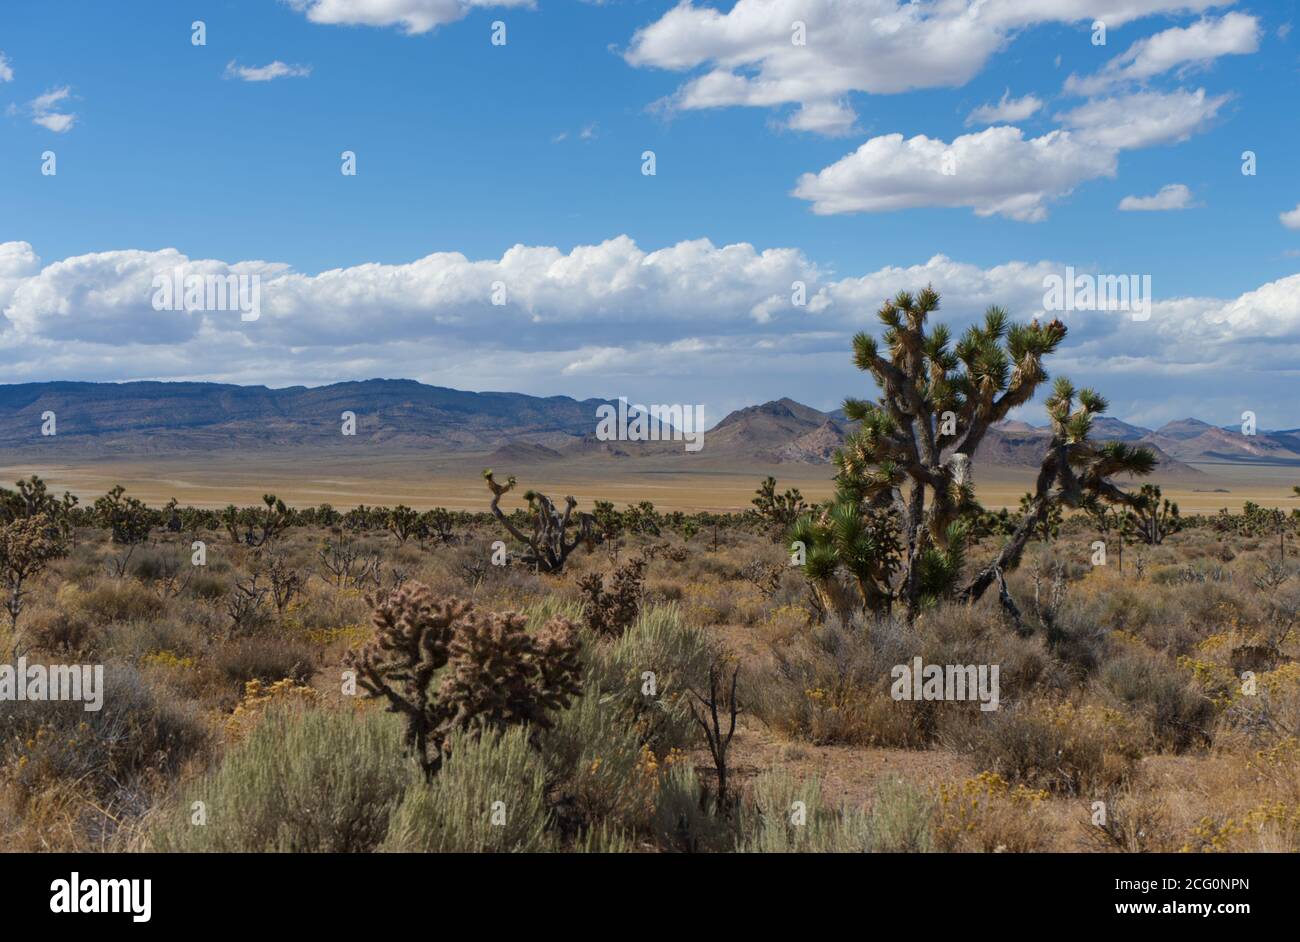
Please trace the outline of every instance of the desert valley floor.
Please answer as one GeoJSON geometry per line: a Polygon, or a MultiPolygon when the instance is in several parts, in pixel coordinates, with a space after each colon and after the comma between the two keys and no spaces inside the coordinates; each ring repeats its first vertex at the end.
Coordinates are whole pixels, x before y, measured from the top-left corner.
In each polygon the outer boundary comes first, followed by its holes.
{"type": "MultiPolygon", "coordinates": [[[[699,461],[596,458],[535,465],[500,463],[500,455],[432,457],[417,454],[349,457],[335,454],[291,453],[280,455],[148,458],[136,457],[82,462],[59,459],[44,463],[29,454],[12,463],[0,464],[0,481],[11,481],[36,473],[43,477],[54,492],[70,491],[88,503],[117,483],[150,505],[161,505],[174,496],[181,504],[202,507],[257,504],[268,490],[294,505],[406,504],[420,510],[440,506],[456,510],[485,510],[488,496],[481,477],[482,468],[493,466],[499,475],[517,474],[522,484],[553,494],[571,494],[585,504],[600,498],[620,504],[649,499],[661,510],[730,512],[748,510],[757,481],[770,473],[783,487],[796,487],[811,501],[831,496],[833,468],[825,464],[787,463],[739,467],[701,457],[699,461]]],[[[1238,462],[1191,464],[1199,474],[1152,475],[1184,513],[1211,513],[1223,507],[1238,511],[1246,501],[1286,509],[1300,504],[1290,488],[1300,477],[1300,468],[1287,465],[1248,465],[1238,462]]],[[[984,465],[976,482],[979,499],[988,508],[1014,507],[1032,485],[1032,468],[984,465]]]]}

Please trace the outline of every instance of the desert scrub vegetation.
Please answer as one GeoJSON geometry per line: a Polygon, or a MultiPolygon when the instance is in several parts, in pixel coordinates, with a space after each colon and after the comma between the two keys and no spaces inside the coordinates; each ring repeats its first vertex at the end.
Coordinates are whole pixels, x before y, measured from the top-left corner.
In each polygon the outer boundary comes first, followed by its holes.
{"type": "Polygon", "coordinates": [[[882,338],[857,337],[853,357],[882,395],[845,404],[855,430],[835,459],[836,494],[819,504],[766,478],[745,513],[664,513],[647,501],[555,500],[487,471],[483,513],[405,507],[293,507],[270,494],[252,508],[147,507],[120,487],[85,505],[31,477],[0,491],[0,693],[21,663],[104,665],[104,709],[0,696],[0,827],[6,849],[553,852],[1300,851],[1300,513],[1252,504],[1209,515],[1182,512],[1161,494],[1150,454],[1093,437],[1103,397],[1047,376],[1045,363],[1067,335],[1063,324],[1016,325],[996,309],[960,338],[929,322],[939,299],[929,291],[898,296],[881,308],[882,338]],[[1053,434],[1030,492],[1017,509],[978,504],[975,465],[985,431],[1044,391],[1053,434]],[[943,684],[996,671],[996,702],[943,684]],[[935,687],[898,688],[909,667],[942,669],[935,687]]]}
{"type": "MultiPolygon", "coordinates": [[[[1233,528],[1238,515],[1183,515],[1159,545],[1128,543],[1123,568],[1089,564],[1100,529],[1087,513],[1067,513],[1052,540],[1029,539],[1019,566],[1003,574],[1018,620],[999,599],[934,598],[907,612],[830,611],[770,520],[760,514],[700,515],[688,540],[685,517],[600,508],[620,547],[577,547],[557,574],[511,557],[503,567],[490,561],[500,522],[491,514],[452,516],[450,538],[396,535],[384,507],[331,513],[288,507],[260,547],[230,536],[217,513],[174,507],[187,529],[168,530],[165,511],[154,511],[144,540],[115,545],[111,528],[70,502],[38,530],[62,549],[25,581],[17,639],[28,662],[106,664],[105,709],[0,702],[0,815],[11,847],[32,849],[640,851],[1298,849],[1300,676],[1296,634],[1300,581],[1291,528],[1278,543],[1233,528]],[[927,664],[999,664],[1000,707],[891,696],[891,669],[919,657],[927,664]],[[725,695],[734,672],[740,716],[726,755],[729,800],[719,801],[717,767],[691,705],[706,719],[712,669],[725,695]],[[891,755],[889,774],[857,771],[874,754],[891,755]],[[232,594],[248,599],[240,625],[230,614],[232,594]],[[1090,823],[1094,801],[1111,809],[1103,827],[1090,823]],[[191,565],[194,540],[207,544],[206,566],[191,565]],[[355,694],[344,693],[347,671],[357,671],[355,694]]],[[[962,568],[973,571],[1000,551],[1005,531],[971,534],[962,568]]]]}

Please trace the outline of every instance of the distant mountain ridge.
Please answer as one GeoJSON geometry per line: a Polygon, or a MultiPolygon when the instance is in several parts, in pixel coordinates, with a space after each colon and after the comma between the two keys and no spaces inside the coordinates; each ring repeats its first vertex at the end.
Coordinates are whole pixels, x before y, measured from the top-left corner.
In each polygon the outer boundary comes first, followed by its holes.
{"type": "Polygon", "coordinates": [[[345,411],[356,415],[355,443],[384,449],[433,448],[441,450],[484,449],[519,441],[551,446],[568,442],[592,432],[597,408],[606,400],[577,400],[564,396],[538,397],[506,392],[470,392],[422,384],[412,380],[374,379],[315,387],[272,388],[211,383],[134,382],[121,384],[61,382],[0,385],[0,447],[38,447],[89,454],[173,453],[226,448],[326,447],[350,443],[342,432],[345,411]],[[51,438],[41,437],[42,414],[54,412],[57,434],[51,438]]]}
{"type": "MultiPolygon", "coordinates": [[[[273,388],[214,383],[178,382],[87,383],[59,382],[0,385],[0,450],[28,453],[38,448],[70,458],[259,449],[358,447],[375,452],[425,450],[435,453],[484,453],[501,464],[552,462],[587,455],[616,460],[632,456],[681,456],[681,442],[597,441],[597,408],[613,401],[499,392],[470,392],[405,380],[374,379],[315,387],[273,388]],[[42,437],[43,415],[55,414],[57,436],[42,437]],[[355,437],[342,435],[344,412],[356,414],[355,437]]],[[[826,464],[853,427],[841,410],[823,412],[788,397],[732,411],[706,432],[704,452],[715,457],[773,463],[826,464]]],[[[1300,464],[1300,429],[1244,434],[1238,429],[1217,427],[1194,418],[1172,421],[1154,430],[1104,416],[1094,423],[1094,438],[1143,444],[1154,449],[1165,470],[1195,472],[1187,463],[1300,464]]],[[[1037,467],[1048,432],[1018,420],[993,426],[980,449],[982,459],[995,465],[1037,467]]]]}

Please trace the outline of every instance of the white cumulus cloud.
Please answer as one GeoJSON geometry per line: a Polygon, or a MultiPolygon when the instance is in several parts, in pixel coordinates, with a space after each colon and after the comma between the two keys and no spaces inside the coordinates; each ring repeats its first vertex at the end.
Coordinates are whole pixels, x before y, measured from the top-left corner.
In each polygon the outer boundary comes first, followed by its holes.
{"type": "Polygon", "coordinates": [[[1208,96],[1203,88],[1194,92],[1181,89],[1169,93],[1143,92],[1090,101],[1057,117],[1060,122],[1090,142],[1117,150],[1141,148],[1184,141],[1207,126],[1231,96],[1208,96]]]}
{"type": "Polygon", "coordinates": [[[726,11],[684,0],[633,35],[624,56],[631,66],[699,73],[687,79],[665,103],[669,107],[686,110],[738,105],[760,107],[799,105],[786,124],[793,128],[843,134],[856,117],[846,99],[848,93],[893,94],[919,89],[961,86],[981,71],[992,56],[1006,47],[1017,30],[1040,23],[1069,23],[1100,18],[1113,27],[1149,15],[1200,11],[1218,4],[1216,0],[984,0],[972,4],[947,0],[738,0],[726,11]]]}
{"type": "MultiPolygon", "coordinates": [[[[459,253],[438,253],[403,264],[363,263],[310,275],[270,261],[193,259],[176,250],[109,250],[42,263],[28,242],[0,243],[0,373],[9,381],[50,380],[203,379],[267,385],[315,384],[376,376],[407,377],[462,388],[584,396],[628,394],[644,401],[705,403],[708,414],[720,418],[727,408],[787,395],[824,408],[868,391],[850,359],[852,333],[878,329],[874,313],[885,298],[930,284],[944,296],[940,319],[960,331],[992,304],[1005,305],[1019,320],[1042,315],[1045,276],[1063,271],[1063,261],[1017,261],[983,267],[939,255],[918,263],[834,276],[798,249],[688,241],[648,250],[620,236],[569,250],[518,245],[496,258],[471,259],[459,253]],[[159,311],[151,304],[156,276],[169,277],[178,268],[185,274],[259,276],[262,317],[243,323],[238,311],[159,311]],[[505,305],[490,303],[495,281],[506,286],[505,305]],[[807,303],[795,304],[793,283],[803,282],[807,303]]],[[[1122,311],[1074,311],[1063,316],[1071,333],[1050,369],[1110,395],[1119,418],[1169,419],[1190,415],[1226,422],[1242,401],[1275,402],[1300,361],[1300,278],[1298,273],[1229,298],[1178,296],[1176,285],[1155,284],[1150,320],[1138,322],[1122,311]]],[[[1272,428],[1300,424],[1295,415],[1271,423],[1272,428]]]]}
{"type": "Polygon", "coordinates": [[[1184,184],[1169,184],[1164,186],[1154,195],[1142,197],[1133,195],[1125,196],[1118,205],[1120,211],[1159,211],[1188,209],[1193,206],[1191,190],[1184,184]]]}
{"type": "Polygon", "coordinates": [[[71,89],[67,85],[59,88],[52,89],[38,96],[29,103],[34,123],[56,133],[63,133],[73,128],[77,115],[62,110],[64,105],[71,97],[71,89]]]}
{"type": "Polygon", "coordinates": [[[1056,117],[1066,127],[1032,138],[1015,126],[1000,125],[954,138],[950,143],[921,134],[908,138],[896,133],[871,138],[854,151],[816,173],[805,173],[799,178],[791,195],[810,201],[818,215],[865,212],[885,212],[920,207],[971,208],[978,216],[999,215],[1020,221],[1037,222],[1046,218],[1048,204],[1067,195],[1085,181],[1116,175],[1120,151],[1182,141],[1206,126],[1230,98],[1180,89],[1170,93],[1142,92],[1091,101],[1056,117]]]}
{"type": "Polygon", "coordinates": [[[309,20],[317,23],[335,25],[399,26],[409,34],[426,33],[440,26],[463,19],[473,8],[488,7],[532,7],[534,0],[284,0],[295,10],[305,13],[309,20]]]}
{"type": "Polygon", "coordinates": [[[237,78],[247,82],[260,82],[289,77],[308,77],[312,70],[311,66],[287,64],[277,59],[266,65],[257,67],[247,66],[240,66],[235,60],[231,60],[226,66],[224,74],[225,78],[237,78]]]}
{"type": "Polygon", "coordinates": [[[1040,221],[1047,217],[1046,204],[1067,194],[1084,181],[1115,174],[1117,165],[1115,149],[1094,147],[1080,141],[1068,131],[1056,130],[1036,138],[1026,138],[1020,128],[1000,126],[955,138],[950,144],[921,134],[905,140],[900,133],[871,138],[853,152],[815,174],[806,172],[798,181],[792,195],[813,202],[813,212],[822,215],[857,212],[883,212],[924,206],[969,207],[982,216],[998,214],[1022,221],[1040,221]]]}
{"type": "Polygon", "coordinates": [[[966,125],[985,124],[1014,123],[1025,120],[1040,110],[1043,104],[1039,98],[1031,94],[1015,99],[1010,98],[1010,92],[1008,88],[996,104],[985,104],[975,109],[966,120],[966,125]]]}
{"type": "Polygon", "coordinates": [[[1206,17],[1186,27],[1174,27],[1132,44],[1124,53],[1112,60],[1097,74],[1083,78],[1071,74],[1065,85],[1066,93],[1094,95],[1125,82],[1141,82],[1175,68],[1206,64],[1221,56],[1253,53],[1257,50],[1261,31],[1258,19],[1247,14],[1232,12],[1218,18],[1206,17]]]}

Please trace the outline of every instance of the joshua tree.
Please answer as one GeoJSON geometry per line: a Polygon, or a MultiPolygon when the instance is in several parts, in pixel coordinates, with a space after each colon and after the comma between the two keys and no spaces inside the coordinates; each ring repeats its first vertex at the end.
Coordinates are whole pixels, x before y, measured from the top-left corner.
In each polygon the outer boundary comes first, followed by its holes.
{"type": "Polygon", "coordinates": [[[753,513],[766,523],[783,532],[790,527],[793,523],[807,508],[800,492],[797,488],[788,489],[782,494],[776,494],[776,481],[774,477],[768,476],[763,480],[751,502],[755,509],[753,513]]]}
{"type": "Polygon", "coordinates": [[[234,543],[241,543],[254,548],[269,544],[289,527],[292,515],[285,503],[272,494],[266,494],[263,498],[264,509],[250,508],[241,509],[229,504],[221,513],[221,520],[234,543]]]}
{"type": "MultiPolygon", "coordinates": [[[[1063,516],[1060,502],[1051,502],[1042,517],[1036,535],[1043,543],[1049,543],[1059,536],[1063,516]]],[[[1020,500],[1019,511],[1022,515],[1028,511],[1032,503],[1033,498],[1032,494],[1025,494],[1020,500]]]]}
{"type": "Polygon", "coordinates": [[[899,565],[900,545],[897,516],[888,508],[874,505],[860,497],[842,482],[833,501],[818,513],[805,515],[797,520],[790,534],[796,553],[803,554],[803,568],[821,613],[834,613],[846,620],[855,609],[862,608],[877,612],[888,611],[893,599],[893,584],[899,565]],[[841,573],[847,575],[851,585],[841,579],[841,573]]]}
{"type": "Polygon", "coordinates": [[[655,536],[661,536],[661,517],[651,501],[642,501],[635,505],[629,505],[623,513],[623,521],[627,532],[631,534],[639,533],[655,536]]]}
{"type": "Polygon", "coordinates": [[[271,554],[266,567],[271,586],[270,592],[279,619],[283,623],[285,612],[294,599],[301,596],[305,581],[301,572],[289,566],[283,554],[271,554]]]}
{"type": "Polygon", "coordinates": [[[105,495],[96,500],[93,510],[95,520],[102,527],[110,531],[112,543],[126,547],[125,553],[111,559],[113,569],[119,578],[123,575],[136,547],[147,540],[153,523],[153,514],[145,504],[133,497],[126,497],[124,488],[117,484],[105,495]]]}
{"type": "Polygon", "coordinates": [[[1168,535],[1182,528],[1178,505],[1162,497],[1160,486],[1144,483],[1130,506],[1132,508],[1126,513],[1125,522],[1130,533],[1134,534],[1148,545],[1160,545],[1168,535]]]}
{"type": "Polygon", "coordinates": [[[515,539],[529,547],[529,552],[522,557],[524,562],[535,567],[539,572],[560,573],[571,552],[580,545],[586,545],[590,550],[603,541],[592,513],[581,512],[574,516],[577,500],[571,496],[566,497],[563,514],[557,510],[549,498],[537,491],[529,490],[523,496],[528,502],[528,516],[532,523],[532,533],[526,534],[503,513],[499,506],[500,498],[515,486],[515,479],[512,475],[505,486],[494,481],[492,470],[484,470],[484,477],[493,496],[490,505],[491,512],[515,539]]]}
{"type": "Polygon", "coordinates": [[[386,528],[395,535],[401,544],[405,544],[407,540],[418,533],[421,521],[421,515],[406,505],[398,505],[387,513],[386,528]]]}
{"type": "Polygon", "coordinates": [[[582,691],[579,635],[574,624],[557,615],[534,634],[527,633],[527,618],[517,613],[480,613],[471,602],[454,598],[438,599],[420,583],[411,583],[383,597],[371,600],[376,637],[359,652],[350,653],[348,663],[357,670],[357,681],[370,696],[387,700],[389,711],[402,715],[406,721],[408,746],[430,777],[438,771],[445,755],[447,738],[454,729],[503,729],[510,725],[529,724],[535,731],[551,728],[550,712],[566,708],[582,691]]]}
{"type": "Polygon", "coordinates": [[[422,541],[431,536],[436,537],[440,544],[451,544],[457,540],[453,532],[454,519],[452,512],[440,507],[421,513],[418,534],[422,541]]]}
{"type": "Polygon", "coordinates": [[[596,530],[605,546],[611,562],[617,562],[622,542],[620,538],[623,532],[624,519],[622,514],[616,510],[612,502],[597,500],[594,506],[593,518],[595,522],[596,530]]]}
{"type": "Polygon", "coordinates": [[[27,591],[26,585],[43,570],[49,562],[64,555],[65,547],[56,527],[44,514],[18,519],[0,526],[0,579],[6,594],[5,607],[10,619],[14,655],[19,654],[17,625],[27,591]]]}
{"type": "Polygon", "coordinates": [[[1048,377],[1041,362],[1058,348],[1068,331],[1062,322],[1012,324],[1004,309],[993,307],[954,344],[946,325],[927,326],[927,317],[939,307],[939,295],[928,287],[915,295],[904,291],[879,309],[883,344],[864,332],[853,340],[855,365],[872,376],[881,392],[878,401],[848,399],[844,405],[846,416],[860,425],[836,454],[837,499],[817,516],[802,518],[795,531],[814,537],[819,526],[824,536],[807,547],[810,575],[824,577],[828,568],[844,568],[858,581],[862,607],[880,611],[899,598],[912,618],[928,596],[953,595],[972,602],[1019,562],[1026,544],[1055,503],[1074,508],[1093,495],[1106,502],[1131,504],[1134,499],[1109,481],[1117,473],[1149,474],[1156,462],[1150,451],[1116,442],[1096,446],[1089,438],[1092,420],[1107,408],[1104,399],[1090,389],[1076,391],[1068,381],[1059,378],[1047,403],[1052,432],[1033,490],[1016,527],[995,558],[959,592],[955,591],[971,517],[980,511],[973,497],[972,461],[990,427],[1030,400],[1048,377]],[[898,552],[894,553],[888,533],[897,527],[898,552]],[[884,552],[894,563],[864,558],[884,552]]]}
{"type": "MultiPolygon", "coordinates": [[[[44,515],[53,519],[58,517],[61,507],[60,502],[49,492],[45,483],[39,476],[33,474],[28,478],[16,482],[17,492],[0,487],[0,521],[44,515]]],[[[63,506],[75,506],[76,500],[68,491],[64,493],[63,506]]]]}

